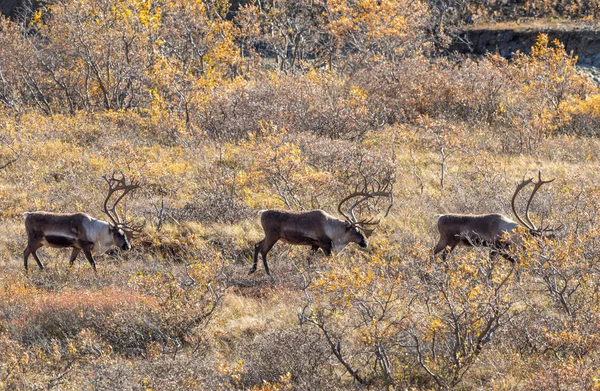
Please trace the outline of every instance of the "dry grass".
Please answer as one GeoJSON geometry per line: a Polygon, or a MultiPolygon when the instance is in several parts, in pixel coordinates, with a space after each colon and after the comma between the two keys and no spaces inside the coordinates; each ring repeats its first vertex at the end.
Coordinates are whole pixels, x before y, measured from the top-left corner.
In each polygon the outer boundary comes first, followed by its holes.
{"type": "MultiPolygon", "coordinates": [[[[205,10],[193,1],[182,15],[174,4],[165,4],[164,24],[152,27],[159,17],[126,19],[128,32],[143,34],[129,53],[137,62],[116,58],[108,65],[136,79],[128,89],[118,84],[105,102],[100,87],[60,68],[73,91],[71,112],[69,97],[25,45],[18,46],[19,28],[6,24],[0,47],[0,70],[6,70],[0,136],[22,155],[0,175],[0,389],[243,389],[247,390],[450,389],[590,389],[595,386],[599,364],[600,178],[597,174],[599,155],[600,89],[574,68],[574,60],[542,36],[531,55],[520,55],[510,63],[496,56],[474,60],[425,57],[432,47],[418,18],[389,30],[376,23],[382,13],[405,12],[400,3],[378,3],[359,25],[337,30],[339,48],[323,44],[320,14],[314,15],[304,58],[261,59],[253,50],[264,45],[274,52],[281,43],[272,37],[213,16],[220,8],[205,10]],[[297,210],[323,209],[335,215],[338,201],[355,187],[358,177],[370,180],[384,172],[395,175],[394,206],[362,250],[353,244],[331,258],[279,242],[269,255],[272,279],[261,269],[248,277],[255,243],[263,237],[256,212],[270,207],[297,210]],[[116,251],[98,257],[97,275],[82,257],[69,269],[67,250],[41,249],[46,271],[23,272],[22,251],[26,241],[22,213],[30,210],[84,211],[100,218],[105,185],[101,176],[117,169],[140,180],[144,187],[124,203],[123,214],[147,225],[126,254],[116,251]],[[445,262],[431,257],[430,249],[437,239],[433,216],[442,213],[510,213],[510,199],[517,181],[538,172],[558,179],[538,194],[532,205],[532,218],[545,224],[566,223],[557,239],[523,239],[524,246],[514,249],[517,265],[490,259],[486,249],[459,249],[445,262]],[[174,20],[181,20],[208,51],[200,57],[187,47],[174,20]],[[40,92],[33,94],[26,82],[39,81],[40,92]],[[278,60],[282,71],[269,69],[278,60]]],[[[57,33],[38,43],[39,55],[78,54],[69,38],[69,7],[54,8],[57,33]]],[[[131,14],[115,12],[103,15],[85,31],[98,53],[104,53],[114,31],[95,30],[102,23],[131,14]]],[[[411,11],[430,22],[425,3],[410,1],[411,11]]],[[[89,12],[87,3],[73,3],[79,13],[89,12]]],[[[260,14],[262,26],[279,14],[260,14]]],[[[248,9],[244,17],[252,21],[257,9],[248,9]]],[[[41,34],[48,34],[42,20],[36,20],[41,34]]],[[[279,5],[293,12],[294,3],[279,5]]]]}

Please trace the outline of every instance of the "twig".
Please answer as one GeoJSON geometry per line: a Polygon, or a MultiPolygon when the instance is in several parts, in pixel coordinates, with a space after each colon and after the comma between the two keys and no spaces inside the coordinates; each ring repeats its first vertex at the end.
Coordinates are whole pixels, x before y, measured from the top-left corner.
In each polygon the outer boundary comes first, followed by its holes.
{"type": "Polygon", "coordinates": [[[12,147],[6,143],[5,142],[1,142],[10,150],[11,150],[14,155],[13,159],[12,159],[0,166],[0,169],[3,169],[7,167],[18,160],[19,159],[21,155],[12,147]]]}

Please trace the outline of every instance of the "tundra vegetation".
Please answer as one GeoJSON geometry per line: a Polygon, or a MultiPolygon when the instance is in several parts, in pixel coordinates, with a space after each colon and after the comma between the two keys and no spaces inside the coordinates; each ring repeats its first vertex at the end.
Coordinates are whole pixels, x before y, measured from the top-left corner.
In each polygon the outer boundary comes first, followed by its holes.
{"type": "MultiPolygon", "coordinates": [[[[25,20],[0,19],[0,389],[158,389],[321,390],[378,389],[542,390],[553,389],[588,390],[600,387],[600,140],[600,90],[560,45],[541,34],[530,54],[517,54],[509,61],[493,54],[476,60],[443,53],[447,41],[435,4],[419,0],[312,1],[285,0],[244,4],[232,19],[227,1],[58,0],[47,3],[25,20]],[[365,181],[385,171],[394,174],[394,206],[369,239],[369,249],[350,246],[330,258],[318,251],[310,263],[311,248],[277,244],[269,254],[273,279],[260,270],[248,277],[255,245],[263,236],[257,210],[284,209],[298,212],[321,209],[335,216],[339,200],[365,181]],[[22,255],[27,242],[23,211],[84,212],[101,219],[106,185],[103,176],[118,171],[143,185],[116,208],[124,221],[147,222],[126,253],[118,250],[97,258],[97,275],[82,257],[69,269],[63,251],[45,247],[37,252],[47,268],[23,273],[22,255]],[[536,195],[530,215],[541,226],[565,224],[553,238],[526,235],[510,252],[516,263],[489,256],[487,248],[457,249],[444,260],[430,253],[438,237],[434,215],[452,213],[509,213],[515,185],[540,170],[554,181],[536,195]]],[[[528,200],[516,199],[520,210],[528,200]]]]}

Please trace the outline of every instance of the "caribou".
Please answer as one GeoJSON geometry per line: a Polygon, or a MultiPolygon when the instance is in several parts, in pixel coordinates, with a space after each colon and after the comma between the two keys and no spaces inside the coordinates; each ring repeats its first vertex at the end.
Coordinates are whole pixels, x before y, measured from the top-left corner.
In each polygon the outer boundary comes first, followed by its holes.
{"type": "Polygon", "coordinates": [[[139,232],[141,227],[122,221],[116,209],[119,202],[130,192],[141,187],[138,182],[127,183],[124,173],[118,178],[114,172],[111,178],[103,177],[108,185],[108,193],[103,204],[103,210],[112,222],[96,219],[85,213],[57,213],[40,211],[24,213],[26,231],[28,236],[28,243],[24,251],[24,267],[27,272],[29,255],[33,255],[41,271],[44,267],[35,251],[44,246],[59,248],[73,248],[69,261],[71,266],[82,251],[96,273],[97,270],[93,254],[102,254],[110,248],[116,246],[126,251],[131,248],[129,240],[135,232],[139,232]],[[110,199],[118,192],[123,192],[116,199],[109,208],[110,199]]]}
{"type": "Polygon", "coordinates": [[[443,250],[442,259],[446,260],[447,255],[458,245],[468,246],[466,247],[479,246],[490,248],[490,258],[500,255],[511,262],[516,262],[506,251],[515,244],[515,240],[511,240],[508,236],[513,234],[517,231],[519,224],[523,226],[528,234],[534,236],[553,236],[555,232],[563,228],[563,224],[553,228],[549,226],[538,228],[530,218],[529,211],[533,198],[539,189],[545,184],[553,182],[556,178],[546,181],[541,179],[541,170],[538,174],[538,181],[534,182],[533,178],[521,182],[517,187],[512,197],[511,204],[512,210],[518,222],[516,222],[502,214],[485,214],[479,215],[457,214],[435,215],[440,238],[433,250],[434,256],[443,250]],[[534,185],[526,205],[524,219],[517,213],[515,202],[518,195],[529,183],[534,185]]]}
{"type": "Polygon", "coordinates": [[[362,249],[368,246],[366,238],[370,236],[380,221],[373,218],[359,220],[355,214],[355,208],[376,197],[384,197],[390,201],[384,216],[387,217],[392,205],[392,182],[388,181],[371,192],[367,186],[360,191],[356,191],[344,198],[338,205],[338,212],[343,216],[344,220],[338,218],[322,210],[315,210],[299,213],[271,210],[259,211],[261,224],[264,232],[264,239],[254,245],[253,265],[249,273],[253,274],[257,270],[258,256],[260,251],[266,275],[270,275],[267,260],[267,255],[274,245],[280,240],[289,244],[310,246],[313,253],[321,249],[327,256],[331,256],[332,251],[338,253],[350,243],[357,243],[362,249]],[[349,208],[347,215],[342,209],[344,203],[357,199],[349,208]]]}

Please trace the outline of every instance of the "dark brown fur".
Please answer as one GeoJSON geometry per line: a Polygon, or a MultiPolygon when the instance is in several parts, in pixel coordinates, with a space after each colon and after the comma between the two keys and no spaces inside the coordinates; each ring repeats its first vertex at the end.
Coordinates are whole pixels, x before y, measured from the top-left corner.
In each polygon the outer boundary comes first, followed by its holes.
{"type": "Polygon", "coordinates": [[[78,254],[82,251],[96,272],[96,265],[92,253],[96,244],[101,247],[104,242],[98,242],[98,238],[106,240],[110,239],[124,249],[128,249],[130,246],[122,231],[103,221],[97,220],[86,214],[82,213],[67,214],[44,212],[25,213],[25,226],[28,237],[28,243],[24,251],[24,268],[28,269],[28,257],[32,254],[40,269],[45,269],[36,252],[39,248],[45,245],[60,248],[73,248],[69,263],[73,264],[78,254]],[[110,237],[106,237],[104,230],[110,237]]]}
{"type": "Polygon", "coordinates": [[[256,272],[258,260],[258,253],[261,253],[266,274],[270,275],[266,256],[276,242],[280,240],[291,244],[311,246],[312,251],[317,251],[320,247],[326,255],[330,256],[336,243],[343,247],[350,242],[356,242],[363,247],[367,245],[364,237],[358,229],[347,222],[336,218],[323,211],[318,210],[302,213],[294,213],[272,210],[268,210],[261,213],[261,223],[266,237],[255,245],[253,264],[249,274],[256,272]]]}
{"type": "Polygon", "coordinates": [[[506,253],[506,249],[514,244],[507,239],[504,235],[515,232],[520,224],[527,229],[529,235],[553,237],[555,232],[563,228],[563,224],[555,228],[546,227],[540,229],[532,222],[529,216],[529,210],[532,200],[539,189],[545,184],[551,183],[555,179],[543,181],[539,170],[537,183],[532,178],[525,180],[518,184],[511,200],[511,207],[518,223],[503,215],[499,214],[472,215],[454,214],[438,216],[438,229],[441,237],[433,250],[434,255],[443,250],[443,259],[459,244],[469,246],[475,245],[489,247],[491,251],[489,256],[494,257],[497,253],[514,263],[514,260],[506,253]],[[521,218],[516,209],[515,201],[520,191],[531,184],[534,186],[526,204],[524,218],[521,218]]]}
{"type": "Polygon", "coordinates": [[[441,237],[433,250],[434,255],[444,250],[442,257],[444,259],[458,245],[468,246],[469,247],[474,245],[487,247],[491,249],[490,257],[494,257],[497,253],[501,255],[512,262],[514,261],[505,251],[510,243],[502,241],[503,234],[513,232],[519,225],[507,217],[500,214],[470,215],[453,214],[440,216],[438,220],[438,230],[441,237]]]}

